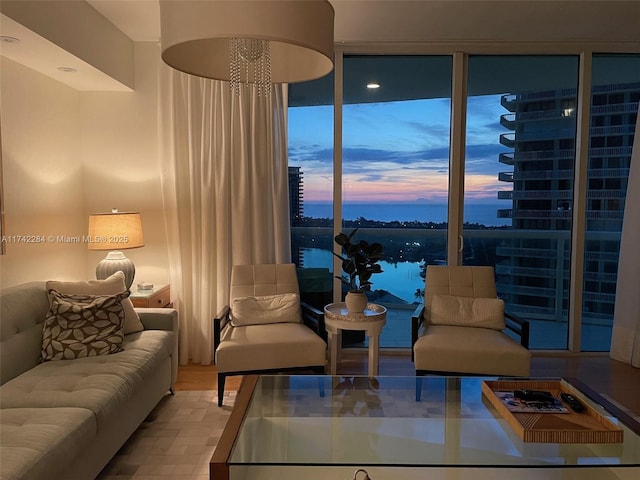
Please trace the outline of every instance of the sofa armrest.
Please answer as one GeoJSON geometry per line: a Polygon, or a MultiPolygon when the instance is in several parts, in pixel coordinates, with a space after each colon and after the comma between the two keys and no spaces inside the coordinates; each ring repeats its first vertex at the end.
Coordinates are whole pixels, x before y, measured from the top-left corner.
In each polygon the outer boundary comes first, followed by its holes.
{"type": "Polygon", "coordinates": [[[227,326],[231,327],[230,318],[230,307],[227,305],[223,307],[223,309],[212,319],[213,341],[213,360],[215,365],[215,354],[221,340],[221,336],[222,332],[227,326]]]}
{"type": "Polygon", "coordinates": [[[161,330],[172,331],[177,333],[179,326],[177,310],[170,308],[135,308],[146,331],[147,330],[161,330]]]}
{"type": "Polygon", "coordinates": [[[172,351],[170,354],[171,360],[171,382],[170,391],[173,392],[173,387],[177,381],[178,361],[179,335],[179,320],[177,310],[172,308],[135,308],[143,325],[145,330],[162,330],[174,333],[172,351]]]}

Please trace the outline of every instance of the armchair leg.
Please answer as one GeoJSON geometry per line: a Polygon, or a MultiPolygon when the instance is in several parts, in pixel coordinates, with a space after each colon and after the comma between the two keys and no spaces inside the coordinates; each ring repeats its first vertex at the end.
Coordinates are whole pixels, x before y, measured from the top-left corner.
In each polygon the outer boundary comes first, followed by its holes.
{"type": "Polygon", "coordinates": [[[415,398],[416,402],[420,402],[421,400],[421,396],[423,385],[423,379],[421,374],[417,374],[416,377],[416,383],[415,398]]]}
{"type": "Polygon", "coordinates": [[[223,404],[224,389],[226,377],[227,376],[223,373],[218,373],[218,405],[220,408],[223,404]]]}

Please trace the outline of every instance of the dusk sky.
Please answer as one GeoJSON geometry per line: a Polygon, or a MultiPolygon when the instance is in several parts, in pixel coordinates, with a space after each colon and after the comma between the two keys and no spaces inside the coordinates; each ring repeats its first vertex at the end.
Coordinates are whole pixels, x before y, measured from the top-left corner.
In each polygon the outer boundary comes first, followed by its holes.
{"type": "MultiPolygon", "coordinates": [[[[345,202],[424,202],[443,204],[447,201],[450,107],[450,99],[419,100],[345,105],[343,117],[343,189],[345,202]]],[[[498,171],[509,171],[509,166],[498,163],[498,154],[509,150],[499,144],[499,135],[508,131],[498,123],[501,115],[507,112],[500,104],[500,95],[468,97],[467,150],[465,181],[465,197],[479,203],[496,203],[496,191],[509,189],[509,185],[497,181],[498,171]]],[[[305,201],[331,201],[333,177],[333,107],[328,106],[289,108],[289,165],[301,167],[304,175],[304,189],[305,201]]]]}

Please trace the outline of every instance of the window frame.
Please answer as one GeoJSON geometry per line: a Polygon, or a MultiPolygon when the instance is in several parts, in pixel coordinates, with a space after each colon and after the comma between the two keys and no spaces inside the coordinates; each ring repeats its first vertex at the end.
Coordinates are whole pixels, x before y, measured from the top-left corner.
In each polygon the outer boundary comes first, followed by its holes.
{"type": "MultiPolygon", "coordinates": [[[[584,261],[586,234],[587,178],[589,154],[589,143],[592,61],[594,54],[639,54],[640,50],[618,42],[590,42],[580,45],[550,42],[509,44],[497,42],[473,42],[455,43],[436,43],[354,44],[344,43],[335,46],[334,92],[333,231],[335,236],[341,231],[342,207],[342,155],[343,59],[347,55],[451,55],[453,60],[451,104],[451,137],[449,168],[449,202],[447,248],[448,265],[462,265],[463,206],[464,186],[466,126],[467,70],[469,55],[575,55],[579,57],[578,92],[576,109],[577,123],[575,151],[573,212],[572,217],[568,326],[569,330],[567,349],[570,353],[581,352],[581,320],[583,303],[584,261]]],[[[341,284],[339,280],[334,279],[334,301],[340,301],[341,284]]],[[[333,271],[340,271],[339,259],[334,258],[333,271]]],[[[334,244],[334,252],[339,254],[338,247],[334,244]]]]}

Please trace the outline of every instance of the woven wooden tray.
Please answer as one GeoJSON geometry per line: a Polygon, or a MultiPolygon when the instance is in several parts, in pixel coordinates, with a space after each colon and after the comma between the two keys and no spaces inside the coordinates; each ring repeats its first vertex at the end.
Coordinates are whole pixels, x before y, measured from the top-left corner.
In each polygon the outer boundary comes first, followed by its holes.
{"type": "Polygon", "coordinates": [[[623,443],[623,431],[591,406],[579,392],[564,380],[501,380],[499,381],[482,381],[482,393],[524,442],[541,443],[623,443]],[[544,390],[551,392],[557,399],[561,393],[570,393],[581,401],[585,408],[579,414],[571,410],[567,413],[511,413],[494,392],[501,391],[512,391],[518,389],[544,390]]]}

